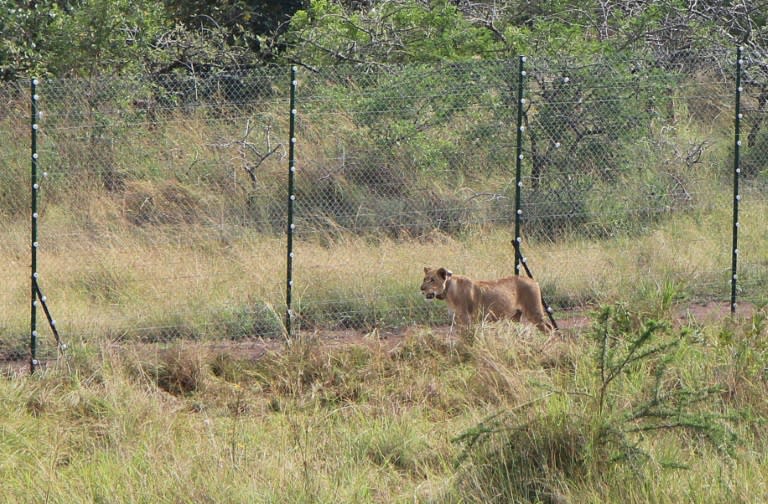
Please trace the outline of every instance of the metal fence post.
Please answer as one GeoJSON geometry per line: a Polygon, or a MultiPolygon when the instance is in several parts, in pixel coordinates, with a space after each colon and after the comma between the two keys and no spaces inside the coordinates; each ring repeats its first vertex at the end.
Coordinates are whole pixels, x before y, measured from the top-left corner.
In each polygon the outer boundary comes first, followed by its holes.
{"type": "Polygon", "coordinates": [[[739,218],[739,203],[741,198],[739,190],[740,168],[740,148],[741,144],[740,131],[741,114],[740,109],[742,62],[742,48],[739,46],[737,50],[736,73],[735,114],[735,129],[733,191],[733,213],[732,246],[731,281],[731,291],[730,308],[732,315],[736,310],[737,282],[738,242],[739,218]]]}
{"type": "Polygon", "coordinates": [[[286,315],[285,320],[287,335],[289,339],[292,335],[292,323],[293,315],[292,311],[293,261],[294,254],[293,249],[293,236],[295,225],[293,221],[293,217],[295,196],[294,183],[296,167],[295,166],[295,120],[296,116],[295,97],[297,84],[296,75],[296,66],[291,66],[290,106],[289,139],[289,149],[288,153],[289,163],[288,185],[287,230],[287,252],[286,275],[286,315]]]}
{"type": "Polygon", "coordinates": [[[37,102],[38,98],[37,89],[38,80],[34,78],[30,82],[31,104],[31,243],[30,251],[31,255],[30,301],[31,305],[30,320],[30,372],[33,374],[38,363],[36,356],[37,338],[37,285],[36,281],[38,276],[37,267],[38,223],[38,192],[39,188],[38,177],[38,158],[37,145],[38,117],[37,102]]]}
{"type": "Polygon", "coordinates": [[[521,266],[522,256],[520,252],[521,239],[520,230],[522,211],[521,207],[522,171],[523,150],[522,149],[522,139],[524,130],[523,121],[523,109],[525,101],[523,94],[524,89],[523,80],[525,75],[524,64],[526,60],[526,56],[519,56],[519,63],[518,82],[517,105],[516,138],[516,162],[515,185],[515,218],[514,239],[517,245],[515,248],[515,274],[519,275],[521,266]]]}

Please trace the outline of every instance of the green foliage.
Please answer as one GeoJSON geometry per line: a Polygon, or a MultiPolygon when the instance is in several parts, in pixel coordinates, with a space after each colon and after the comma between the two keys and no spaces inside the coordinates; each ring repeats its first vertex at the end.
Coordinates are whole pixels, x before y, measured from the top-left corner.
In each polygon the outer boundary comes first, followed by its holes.
{"type": "Polygon", "coordinates": [[[623,460],[647,455],[639,446],[639,437],[672,430],[691,432],[708,440],[718,449],[730,450],[734,445],[735,439],[727,424],[729,419],[720,414],[717,407],[712,405],[722,392],[722,386],[703,383],[688,383],[674,370],[681,365],[676,361],[675,350],[681,345],[685,332],[674,338],[664,337],[668,330],[667,324],[654,320],[639,320],[622,305],[604,307],[597,315],[592,333],[596,343],[596,363],[599,378],[595,406],[603,423],[598,433],[600,442],[617,444],[612,459],[623,460]],[[626,398],[611,389],[623,390],[637,378],[645,381],[639,388],[640,393],[628,409],[624,403],[626,398]]]}
{"type": "Polygon", "coordinates": [[[753,127],[754,136],[748,144],[741,148],[742,153],[740,158],[742,173],[745,177],[756,178],[763,182],[768,181],[768,169],[765,168],[768,163],[768,132],[762,131],[759,126],[753,127]]]}
{"type": "Polygon", "coordinates": [[[233,46],[241,45],[252,51],[260,52],[266,57],[270,57],[270,51],[278,49],[270,46],[270,37],[281,31],[296,11],[307,4],[309,0],[221,0],[214,2],[199,0],[191,1],[183,0],[165,0],[164,2],[172,18],[183,25],[191,27],[214,24],[223,29],[227,33],[228,45],[233,46]]]}
{"type": "Polygon", "coordinates": [[[339,2],[327,0],[313,0],[308,9],[299,11],[293,16],[290,27],[285,36],[287,48],[285,57],[312,65],[346,62],[405,63],[444,61],[462,61],[479,56],[497,57],[509,53],[494,37],[491,31],[473,25],[457,8],[454,2],[446,0],[434,0],[430,2],[407,1],[389,1],[378,3],[374,8],[357,11],[346,10],[339,2]]]}
{"type": "Polygon", "coordinates": [[[33,74],[40,77],[51,75],[62,76],[79,76],[106,73],[123,73],[144,71],[142,64],[149,56],[154,43],[169,26],[162,4],[153,1],[103,0],[87,0],[71,5],[49,0],[34,3],[30,6],[20,6],[14,2],[3,2],[0,6],[0,26],[4,26],[12,36],[4,37],[0,52],[0,71],[3,79],[13,79],[25,74],[33,74]]]}
{"type": "MultiPolygon", "coordinates": [[[[642,463],[650,461],[649,440],[655,438],[669,439],[670,433],[676,433],[682,440],[688,435],[708,441],[717,450],[732,450],[736,442],[732,424],[735,419],[722,414],[719,403],[723,387],[697,381],[700,377],[685,377],[680,371],[685,367],[679,352],[688,332],[675,334],[665,322],[639,317],[621,305],[606,306],[596,313],[591,332],[593,372],[589,384],[574,384],[563,390],[547,386],[549,392],[540,398],[488,418],[456,439],[464,446],[462,462],[466,470],[460,479],[461,489],[473,495],[487,488],[493,488],[495,502],[558,502],[568,482],[581,482],[612,471],[617,465],[629,463],[640,476],[642,463]]],[[[665,460],[659,462],[669,467],[682,467],[683,461],[665,460]]]]}

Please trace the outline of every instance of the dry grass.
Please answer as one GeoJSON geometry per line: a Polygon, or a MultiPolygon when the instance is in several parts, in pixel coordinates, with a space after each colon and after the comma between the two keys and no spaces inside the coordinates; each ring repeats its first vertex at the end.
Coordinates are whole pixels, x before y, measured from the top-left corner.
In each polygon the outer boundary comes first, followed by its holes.
{"type": "MultiPolygon", "coordinates": [[[[595,383],[593,349],[586,331],[571,339],[547,343],[546,337],[519,325],[492,324],[479,331],[471,348],[425,329],[413,331],[394,347],[374,339],[356,344],[330,345],[308,338],[255,358],[199,343],[179,342],[165,348],[155,345],[112,345],[102,341],[73,347],[68,359],[35,375],[6,376],[0,382],[0,412],[4,417],[0,497],[13,502],[92,502],[106,499],[127,502],[467,502],[524,501],[532,490],[545,502],[759,502],[765,498],[768,463],[761,426],[768,414],[763,400],[766,383],[759,366],[765,364],[764,313],[757,318],[700,329],[684,342],[675,361],[682,365],[679,385],[712,380],[729,368],[728,391],[709,405],[730,417],[742,443],[729,455],[684,432],[649,435],[642,445],[652,458],[636,466],[589,459],[590,443],[584,431],[597,424],[590,401],[595,383]],[[492,419],[506,418],[510,427],[536,421],[474,448],[455,441],[463,433],[494,424],[492,419]],[[512,470],[527,474],[537,486],[525,489],[503,476],[512,470]],[[664,468],[671,461],[688,465],[688,470],[664,468]],[[505,465],[505,461],[527,464],[517,468],[505,465]]],[[[640,376],[635,369],[616,393],[617,404],[632,404],[640,376]]]]}
{"type": "MultiPolygon", "coordinates": [[[[199,225],[134,228],[127,224],[87,239],[79,225],[59,223],[55,210],[47,215],[57,233],[46,240],[44,229],[39,256],[40,282],[59,325],[71,341],[107,335],[119,339],[166,340],[173,337],[228,338],[281,334],[285,290],[285,240],[245,229],[229,229],[225,235],[199,225]]],[[[350,327],[359,329],[431,321],[447,321],[444,306],[423,304],[417,290],[422,266],[440,265],[477,278],[491,278],[513,273],[513,253],[508,232],[481,232],[460,238],[437,234],[405,240],[341,235],[332,241],[299,239],[295,245],[293,302],[306,313],[303,328],[350,327]]],[[[534,275],[542,283],[545,297],[556,309],[591,306],[623,299],[642,304],[666,291],[669,303],[728,299],[729,249],[723,242],[727,218],[721,211],[700,218],[683,216],[639,237],[620,237],[598,241],[570,240],[554,243],[524,242],[524,250],[534,275]]],[[[0,246],[0,261],[10,266],[3,271],[0,305],[6,315],[0,328],[0,339],[24,341],[28,318],[27,237],[23,222],[5,225],[5,239],[0,246]]],[[[742,226],[740,293],[749,300],[763,302],[758,287],[766,275],[757,255],[765,239],[752,226],[742,226]]]]}

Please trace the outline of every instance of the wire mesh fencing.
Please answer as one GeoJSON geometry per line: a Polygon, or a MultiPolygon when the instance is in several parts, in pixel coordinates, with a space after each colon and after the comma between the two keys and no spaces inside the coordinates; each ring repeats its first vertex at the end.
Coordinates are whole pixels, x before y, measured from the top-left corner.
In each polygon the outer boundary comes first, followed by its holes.
{"type": "MultiPolygon", "coordinates": [[[[608,59],[594,63],[531,61],[529,76],[529,100],[526,111],[526,173],[522,198],[527,234],[544,264],[545,281],[559,306],[605,299],[638,299],[657,292],[663,296],[703,300],[724,299],[729,289],[729,243],[732,205],[734,73],[722,73],[720,64],[709,65],[694,57],[675,68],[660,68],[655,59],[608,59]],[[547,244],[568,244],[565,248],[547,244]]],[[[725,56],[730,67],[734,56],[725,56]]]]}
{"type": "MultiPolygon", "coordinates": [[[[318,73],[306,73],[299,82],[298,105],[300,121],[296,215],[298,235],[296,283],[306,288],[299,305],[300,322],[308,327],[357,328],[395,327],[422,321],[445,320],[445,307],[425,304],[418,291],[424,266],[464,267],[470,251],[459,244],[461,238],[488,228],[508,228],[513,217],[510,188],[514,187],[514,94],[518,80],[515,61],[424,66],[328,68],[318,73]],[[321,253],[324,246],[332,247],[332,254],[321,253]]],[[[514,272],[514,254],[507,251],[504,272],[514,272]]]]}
{"type": "Polygon", "coordinates": [[[735,140],[738,144],[739,154],[736,167],[740,181],[737,193],[733,196],[738,199],[738,213],[733,224],[738,240],[734,245],[733,252],[738,263],[735,282],[737,300],[765,305],[766,299],[766,286],[768,282],[768,246],[766,229],[768,225],[766,199],[768,192],[768,61],[765,55],[755,51],[740,51],[738,97],[736,116],[738,135],[735,140]]]}
{"type": "MultiPolygon", "coordinates": [[[[734,136],[736,63],[732,54],[711,62],[692,57],[665,68],[654,60],[607,58],[590,62],[534,59],[453,64],[388,66],[363,65],[297,70],[293,139],[289,132],[291,118],[289,69],[270,67],[237,74],[42,81],[39,86],[40,232],[40,279],[64,335],[154,342],[180,338],[237,340],[286,334],[286,290],[291,286],[293,323],[299,331],[387,330],[413,324],[450,323],[445,305],[424,302],[418,291],[424,266],[443,266],[479,279],[509,275],[515,272],[514,229],[520,229],[522,251],[556,314],[571,307],[654,296],[672,300],[726,301],[730,291],[736,142],[734,136]],[[287,188],[290,144],[295,148],[295,188],[287,188]]],[[[18,348],[28,330],[28,199],[28,99],[25,85],[7,85],[0,92],[6,106],[0,114],[4,136],[1,210],[4,239],[0,249],[10,265],[0,297],[3,345],[18,348]]],[[[743,87],[741,189],[739,296],[759,303],[766,275],[765,232],[766,97],[758,64],[752,64],[743,87]]]]}
{"type": "Polygon", "coordinates": [[[40,273],[54,313],[58,308],[61,332],[78,337],[105,336],[114,340],[165,341],[177,338],[241,338],[281,330],[273,306],[281,304],[283,257],[275,254],[263,263],[259,251],[285,248],[279,231],[285,224],[283,173],[287,139],[287,78],[282,71],[267,69],[245,75],[42,81],[40,85],[40,158],[45,170],[41,186],[40,273]]]}
{"type": "Polygon", "coordinates": [[[13,82],[0,86],[0,135],[2,139],[0,151],[0,271],[2,275],[0,282],[0,356],[16,359],[28,355],[29,310],[25,310],[30,291],[29,250],[29,194],[30,146],[30,106],[29,83],[13,82]]]}

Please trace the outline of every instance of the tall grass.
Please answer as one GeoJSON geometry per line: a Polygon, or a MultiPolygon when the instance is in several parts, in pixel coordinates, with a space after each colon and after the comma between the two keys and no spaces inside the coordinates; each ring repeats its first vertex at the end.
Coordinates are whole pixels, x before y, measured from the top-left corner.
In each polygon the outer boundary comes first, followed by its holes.
{"type": "MultiPolygon", "coordinates": [[[[210,236],[194,226],[156,228],[151,236],[128,230],[93,242],[61,233],[50,248],[43,236],[39,258],[41,284],[66,339],[85,340],[106,335],[116,340],[167,341],[181,337],[195,339],[238,339],[262,336],[279,337],[283,329],[285,290],[285,240],[244,228],[229,231],[225,239],[210,236]]],[[[423,266],[442,266],[476,278],[492,278],[513,273],[513,253],[509,231],[479,231],[458,238],[443,235],[407,240],[346,236],[332,241],[298,240],[295,245],[293,301],[301,331],[352,329],[365,331],[403,327],[416,323],[449,323],[444,304],[425,303],[417,291],[423,266]]],[[[668,293],[667,309],[681,303],[729,299],[730,247],[723,239],[728,213],[724,211],[701,216],[683,216],[642,235],[592,241],[577,239],[555,242],[525,241],[523,250],[548,302],[556,308],[556,317],[568,317],[564,309],[579,309],[621,299],[641,304],[663,292],[668,293]]],[[[0,246],[0,259],[10,267],[4,269],[0,301],[5,310],[0,328],[0,339],[9,350],[23,350],[28,326],[28,273],[25,267],[27,232],[22,222],[6,226],[6,238],[0,246]]],[[[759,287],[766,276],[758,252],[767,246],[766,237],[753,226],[743,225],[739,272],[740,296],[759,304],[765,297],[759,287]]],[[[757,203],[751,209],[759,214],[757,203]]]]}
{"type": "MultiPolygon", "coordinates": [[[[6,373],[0,381],[0,412],[4,418],[0,448],[0,497],[7,502],[398,502],[762,502],[768,468],[764,424],[768,417],[764,310],[753,317],[703,326],[697,324],[656,334],[660,342],[672,338],[679,343],[664,364],[671,373],[664,383],[666,392],[717,385],[721,390],[696,408],[718,415],[739,441],[715,446],[694,431],[673,428],[625,434],[632,450],[641,450],[646,456],[629,461],[600,450],[595,436],[603,422],[630,422],[624,413],[640,405],[660,361],[641,359],[618,378],[602,417],[593,405],[597,396],[596,347],[588,329],[556,343],[521,326],[500,324],[483,327],[471,348],[427,330],[415,330],[394,345],[376,339],[332,346],[310,338],[290,346],[277,346],[258,358],[241,353],[248,347],[216,348],[193,342],[178,342],[166,348],[142,345],[115,346],[106,341],[74,346],[68,358],[32,376],[6,373]],[[489,431],[489,440],[467,445],[466,432],[489,431]]],[[[630,324],[649,324],[646,316],[630,312],[630,324]]],[[[632,339],[632,332],[612,335],[632,339]]]]}

